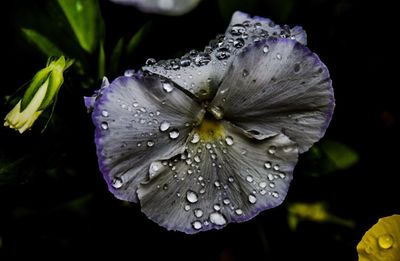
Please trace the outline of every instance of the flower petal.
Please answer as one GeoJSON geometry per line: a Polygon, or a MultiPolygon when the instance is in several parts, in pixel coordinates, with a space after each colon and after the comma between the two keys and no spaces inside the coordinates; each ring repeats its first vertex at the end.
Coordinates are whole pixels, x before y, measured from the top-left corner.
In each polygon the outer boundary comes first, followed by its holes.
{"type": "Polygon", "coordinates": [[[96,102],[92,116],[96,129],[96,140],[97,152],[100,168],[111,192],[120,199],[136,202],[137,198],[136,191],[138,184],[148,178],[148,169],[151,162],[157,159],[169,158],[183,150],[183,146],[192,126],[197,120],[198,115],[201,115],[201,108],[171,83],[167,82],[162,82],[157,78],[146,78],[138,76],[134,77],[119,77],[106,88],[102,90],[102,95],[96,102]]]}
{"type": "Polygon", "coordinates": [[[163,162],[154,162],[150,168],[150,172],[154,174],[147,184],[139,185],[138,194],[142,206],[142,210],[149,218],[170,230],[176,230],[191,233],[221,228],[230,222],[240,222],[248,220],[263,210],[278,206],[286,196],[294,167],[297,161],[298,153],[297,146],[284,135],[280,134],[261,141],[253,138],[242,130],[224,121],[222,125],[227,136],[216,141],[212,142],[197,139],[195,130],[191,135],[191,140],[187,145],[186,152],[163,162]]]}
{"type": "Polygon", "coordinates": [[[217,94],[211,105],[211,108],[219,108],[224,114],[224,118],[250,132],[257,134],[262,138],[282,132],[292,140],[299,144],[299,151],[303,152],[307,150],[322,137],[331,119],[334,107],[334,99],[330,76],[326,67],[320,60],[317,55],[313,53],[306,47],[293,40],[272,38],[257,43],[247,48],[235,58],[221,85],[217,94]]]}
{"type": "Polygon", "coordinates": [[[302,44],[306,44],[306,35],[303,29],[297,26],[291,29],[289,26],[282,26],[276,25],[270,20],[266,18],[256,17],[253,18],[247,14],[240,12],[235,12],[227,29],[224,35],[219,35],[216,39],[211,41],[201,53],[194,50],[185,55],[179,59],[160,61],[154,64],[155,60],[149,59],[150,63],[142,69],[148,72],[153,73],[170,79],[182,88],[192,93],[197,97],[201,99],[209,99],[213,97],[221,81],[235,56],[242,51],[245,47],[268,37],[281,38],[289,38],[298,41],[302,44]]]}
{"type": "Polygon", "coordinates": [[[139,9],[144,12],[154,13],[168,15],[182,15],[190,11],[197,6],[200,0],[110,0],[116,3],[136,6],[139,9]]]}

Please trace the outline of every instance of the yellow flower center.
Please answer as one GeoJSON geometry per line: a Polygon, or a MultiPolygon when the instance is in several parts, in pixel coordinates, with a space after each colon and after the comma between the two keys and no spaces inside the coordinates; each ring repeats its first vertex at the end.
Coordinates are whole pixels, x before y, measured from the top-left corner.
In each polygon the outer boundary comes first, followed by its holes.
{"type": "Polygon", "coordinates": [[[204,118],[201,122],[199,126],[197,127],[197,131],[199,135],[201,140],[206,142],[208,141],[212,141],[219,140],[225,137],[225,131],[223,126],[219,120],[214,119],[204,118]]]}

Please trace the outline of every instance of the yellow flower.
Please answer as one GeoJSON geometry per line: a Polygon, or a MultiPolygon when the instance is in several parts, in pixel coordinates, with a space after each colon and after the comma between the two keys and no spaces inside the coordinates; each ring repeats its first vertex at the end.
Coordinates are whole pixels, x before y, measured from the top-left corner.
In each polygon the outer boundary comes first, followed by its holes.
{"type": "Polygon", "coordinates": [[[373,226],[367,231],[357,246],[357,250],[359,258],[359,261],[400,261],[400,215],[393,215],[391,216],[382,218],[373,226]]]}
{"type": "Polygon", "coordinates": [[[49,60],[46,67],[37,72],[22,98],[8,114],[6,115],[4,125],[20,132],[21,134],[31,127],[36,120],[45,109],[54,102],[54,99],[58,92],[63,82],[63,72],[74,62],[71,60],[67,60],[62,56],[56,60],[49,60]]]}

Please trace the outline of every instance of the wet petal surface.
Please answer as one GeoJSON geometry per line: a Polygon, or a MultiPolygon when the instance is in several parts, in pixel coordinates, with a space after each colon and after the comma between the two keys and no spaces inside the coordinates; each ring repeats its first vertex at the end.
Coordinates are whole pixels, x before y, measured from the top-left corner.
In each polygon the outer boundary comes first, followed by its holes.
{"type": "Polygon", "coordinates": [[[170,230],[176,230],[191,233],[208,230],[213,228],[220,229],[230,222],[240,222],[245,221],[257,215],[260,211],[278,206],[285,198],[292,176],[293,169],[297,161],[298,151],[296,145],[284,135],[280,134],[261,141],[254,138],[249,134],[227,122],[220,122],[224,135],[214,141],[202,139],[196,128],[191,134],[184,153],[171,158],[169,160],[153,162],[149,171],[154,174],[148,183],[139,186],[138,195],[142,206],[142,210],[149,218],[170,230]]]}
{"type": "Polygon", "coordinates": [[[334,100],[330,77],[326,66],[319,60],[318,56],[313,53],[306,47],[295,41],[288,39],[269,38],[250,46],[236,57],[225,77],[211,106],[213,108],[219,108],[224,117],[244,129],[262,138],[282,133],[298,144],[300,153],[308,150],[311,145],[323,136],[332,116],[334,105],[334,100]]]}
{"type": "Polygon", "coordinates": [[[181,15],[186,13],[190,11],[197,6],[200,0],[110,0],[113,2],[121,4],[131,5],[135,6],[142,11],[146,12],[153,13],[168,15],[181,15]]]}
{"type": "Polygon", "coordinates": [[[148,65],[143,68],[144,70],[170,79],[182,88],[194,94],[200,99],[209,99],[213,97],[221,81],[235,56],[242,51],[245,47],[254,43],[270,37],[277,38],[288,38],[298,41],[302,44],[306,44],[306,35],[303,29],[297,26],[291,29],[289,26],[282,26],[277,25],[267,18],[253,17],[241,12],[235,12],[229,26],[224,35],[220,35],[210,42],[203,51],[198,51],[192,50],[179,59],[172,59],[155,63],[152,59],[148,65]]]}
{"type": "Polygon", "coordinates": [[[103,92],[101,97],[96,102],[92,116],[96,129],[96,140],[97,152],[100,168],[111,192],[120,199],[136,202],[137,198],[136,192],[138,184],[148,178],[150,163],[156,159],[167,159],[182,151],[188,135],[201,112],[201,108],[171,83],[161,81],[155,78],[144,78],[139,77],[120,77],[110,84],[103,92]]]}

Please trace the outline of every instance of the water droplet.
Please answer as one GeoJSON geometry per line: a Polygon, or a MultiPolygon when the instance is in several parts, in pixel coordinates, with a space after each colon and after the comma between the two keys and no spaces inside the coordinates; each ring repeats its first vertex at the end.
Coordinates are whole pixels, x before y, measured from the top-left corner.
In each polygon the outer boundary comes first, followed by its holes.
{"type": "Polygon", "coordinates": [[[107,122],[102,122],[101,124],[101,128],[104,130],[108,130],[109,127],[107,122]]]}
{"type": "Polygon", "coordinates": [[[194,134],[193,132],[192,140],[190,142],[194,144],[195,144],[200,141],[200,136],[196,131],[194,134]]]}
{"type": "Polygon", "coordinates": [[[225,48],[222,48],[218,49],[216,54],[216,58],[220,60],[224,60],[230,57],[230,53],[229,49],[225,48]]]}
{"type": "Polygon", "coordinates": [[[296,63],[294,67],[294,72],[297,73],[300,71],[300,64],[298,63],[296,63]]]}
{"type": "MultiPolygon", "coordinates": [[[[199,193],[202,194],[206,193],[205,192],[205,189],[203,188],[201,189],[200,189],[199,193]]],[[[204,184],[203,182],[202,186],[204,184]]]]}
{"type": "Polygon", "coordinates": [[[278,198],[279,197],[279,193],[275,191],[270,194],[275,198],[278,198]]]}
{"type": "Polygon", "coordinates": [[[210,218],[209,218],[211,223],[222,226],[223,225],[225,225],[227,221],[226,220],[224,216],[220,213],[216,212],[214,212],[210,214],[210,218]]]}
{"type": "Polygon", "coordinates": [[[389,234],[385,234],[378,237],[378,244],[380,248],[384,249],[388,249],[392,247],[394,243],[394,238],[389,234]]]}
{"type": "Polygon", "coordinates": [[[112,182],[112,186],[116,189],[121,188],[123,184],[123,180],[119,177],[117,177],[113,179],[112,182]]]}
{"type": "Polygon", "coordinates": [[[226,205],[230,204],[230,200],[227,198],[226,197],[223,201],[224,204],[226,205]]]}
{"type": "Polygon", "coordinates": [[[219,120],[223,118],[223,109],[222,111],[221,107],[217,106],[213,106],[209,109],[211,113],[217,120],[219,120]]]}
{"type": "Polygon", "coordinates": [[[171,139],[175,139],[179,137],[179,131],[176,129],[174,129],[169,132],[169,136],[171,139]]]}
{"type": "Polygon", "coordinates": [[[268,150],[268,153],[272,155],[275,154],[276,150],[276,147],[274,146],[270,146],[268,150]]]}
{"type": "Polygon", "coordinates": [[[245,77],[246,77],[250,74],[249,73],[245,68],[242,72],[242,76],[245,77]]]}
{"type": "Polygon", "coordinates": [[[214,184],[215,187],[219,188],[220,186],[220,182],[219,181],[215,181],[214,184]]]}
{"type": "Polygon", "coordinates": [[[233,177],[229,177],[228,180],[231,184],[232,183],[234,182],[234,178],[233,177]]]}
{"type": "Polygon", "coordinates": [[[268,163],[267,161],[264,165],[266,169],[270,169],[272,167],[272,163],[268,161],[268,163]]]}
{"type": "Polygon", "coordinates": [[[182,58],[180,61],[180,66],[185,67],[190,66],[191,62],[191,60],[189,58],[185,57],[186,58],[182,58]]]}
{"type": "Polygon", "coordinates": [[[234,143],[233,138],[231,136],[227,136],[225,139],[226,143],[228,146],[232,146],[234,143]]]}
{"type": "Polygon", "coordinates": [[[162,87],[164,90],[165,91],[168,93],[172,92],[173,91],[173,87],[171,83],[165,82],[163,84],[162,82],[162,87]]]}
{"type": "Polygon", "coordinates": [[[195,217],[200,218],[203,216],[203,211],[200,209],[195,209],[194,212],[195,217]]]}
{"type": "Polygon", "coordinates": [[[108,111],[104,110],[102,112],[102,116],[104,117],[108,117],[109,115],[108,111]]]}
{"type": "Polygon", "coordinates": [[[163,167],[163,163],[162,165],[161,161],[154,161],[156,162],[152,162],[149,169],[149,174],[150,178],[152,178],[156,176],[156,175],[160,173],[160,171],[163,167]]]}
{"type": "Polygon", "coordinates": [[[213,207],[215,211],[217,211],[221,210],[221,208],[219,204],[215,204],[213,207]]]}
{"type": "Polygon", "coordinates": [[[146,143],[148,147],[153,147],[155,145],[154,141],[150,140],[148,141],[146,142],[148,143],[146,143]]]}
{"type": "Polygon", "coordinates": [[[235,213],[238,215],[242,215],[243,213],[243,211],[239,208],[235,210],[235,213]]]}
{"type": "Polygon", "coordinates": [[[245,26],[242,24],[237,24],[233,25],[230,31],[231,34],[235,36],[239,36],[243,34],[243,33],[247,31],[246,30],[245,26]]]}
{"type": "Polygon", "coordinates": [[[267,185],[267,183],[265,182],[260,182],[259,184],[260,188],[265,188],[267,185]]]}
{"type": "Polygon", "coordinates": [[[159,130],[160,128],[160,131],[164,132],[169,129],[170,125],[170,123],[166,121],[163,121],[160,125],[159,130]]]}
{"type": "Polygon", "coordinates": [[[272,168],[276,171],[278,171],[280,168],[281,167],[277,164],[272,168]]]}
{"type": "Polygon", "coordinates": [[[273,188],[275,187],[275,183],[274,182],[270,182],[269,185],[272,189],[273,188]]]}
{"type": "Polygon", "coordinates": [[[246,179],[249,183],[253,182],[253,177],[250,175],[249,174],[246,178],[246,179]]]}
{"type": "Polygon", "coordinates": [[[194,191],[188,190],[186,194],[186,199],[191,203],[196,203],[198,201],[198,197],[196,193],[194,191]]]}
{"type": "Polygon", "coordinates": [[[279,61],[280,60],[282,59],[282,55],[278,53],[277,55],[276,53],[276,57],[279,61]]]}
{"type": "Polygon", "coordinates": [[[189,211],[191,207],[189,206],[191,205],[185,205],[184,208],[185,211],[189,211]]]}
{"type": "Polygon", "coordinates": [[[274,178],[275,177],[271,174],[268,174],[267,176],[269,181],[272,181],[274,178]]]}
{"type": "Polygon", "coordinates": [[[269,52],[269,46],[267,45],[263,47],[263,53],[265,53],[265,54],[269,52]]]}
{"type": "Polygon", "coordinates": [[[279,177],[282,179],[286,178],[286,174],[282,172],[280,174],[279,172],[279,177]]]}
{"type": "Polygon", "coordinates": [[[157,61],[153,58],[150,58],[146,60],[145,64],[148,66],[154,65],[156,62],[157,61]]]}
{"type": "Polygon", "coordinates": [[[205,53],[201,52],[203,53],[198,53],[194,61],[197,66],[201,66],[206,65],[211,61],[211,56],[209,54],[205,53]]]}
{"type": "Polygon", "coordinates": [[[239,48],[243,47],[245,43],[244,39],[240,38],[238,38],[234,40],[233,45],[235,48],[239,48]]]}
{"type": "Polygon", "coordinates": [[[192,224],[193,228],[196,230],[198,230],[202,228],[202,223],[199,221],[194,221],[192,224]]]}
{"type": "Polygon", "coordinates": [[[251,193],[248,197],[248,201],[252,204],[255,204],[257,200],[256,196],[252,194],[251,193]]]}
{"type": "Polygon", "coordinates": [[[266,193],[266,189],[265,191],[264,189],[260,191],[261,196],[262,195],[265,195],[266,193]]]}

